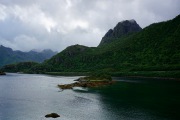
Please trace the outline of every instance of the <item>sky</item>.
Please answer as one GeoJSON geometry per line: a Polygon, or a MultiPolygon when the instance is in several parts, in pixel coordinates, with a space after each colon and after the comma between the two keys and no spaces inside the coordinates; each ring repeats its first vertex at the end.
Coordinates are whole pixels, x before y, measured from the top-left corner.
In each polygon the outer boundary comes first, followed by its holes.
{"type": "Polygon", "coordinates": [[[104,35],[109,29],[114,27],[120,21],[133,19],[143,28],[153,23],[164,21],[171,19],[177,16],[180,12],[180,0],[0,0],[0,45],[6,46],[11,48],[15,50],[28,51],[34,49],[40,50],[45,49],[51,49],[55,51],[60,51],[64,49],[68,46],[78,44],[93,47],[98,45],[104,35]]]}

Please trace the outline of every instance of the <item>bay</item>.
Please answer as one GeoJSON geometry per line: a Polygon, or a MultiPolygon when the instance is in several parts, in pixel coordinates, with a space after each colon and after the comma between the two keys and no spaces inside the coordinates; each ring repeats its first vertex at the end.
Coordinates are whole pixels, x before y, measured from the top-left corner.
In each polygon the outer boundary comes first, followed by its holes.
{"type": "Polygon", "coordinates": [[[146,120],[176,120],[180,119],[180,81],[170,80],[166,80],[135,78],[112,78],[117,81],[115,85],[98,88],[88,89],[82,89],[66,90],[62,91],[56,86],[59,84],[66,84],[74,82],[73,80],[77,79],[79,77],[51,76],[46,75],[24,74],[17,74],[9,73],[5,76],[0,76],[0,120],[43,120],[50,119],[43,117],[47,114],[54,112],[60,114],[61,118],[56,118],[56,120],[146,120]]]}

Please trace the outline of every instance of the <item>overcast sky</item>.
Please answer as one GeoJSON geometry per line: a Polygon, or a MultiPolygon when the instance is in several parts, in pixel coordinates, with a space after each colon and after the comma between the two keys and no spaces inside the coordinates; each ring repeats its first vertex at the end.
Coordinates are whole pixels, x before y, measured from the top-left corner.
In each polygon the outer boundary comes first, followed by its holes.
{"type": "Polygon", "coordinates": [[[180,14],[180,0],[0,0],[0,45],[12,48],[16,50],[28,51],[32,49],[45,49],[49,48],[53,50],[60,51],[70,45],[79,44],[89,46],[97,46],[103,36],[109,29],[114,27],[117,23],[123,20],[135,19],[139,25],[143,28],[155,22],[165,21],[171,19],[180,14]]]}

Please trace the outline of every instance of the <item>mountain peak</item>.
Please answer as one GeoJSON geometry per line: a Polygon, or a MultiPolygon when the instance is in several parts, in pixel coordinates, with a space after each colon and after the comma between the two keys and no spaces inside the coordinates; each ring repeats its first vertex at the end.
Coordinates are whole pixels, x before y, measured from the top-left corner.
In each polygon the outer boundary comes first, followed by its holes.
{"type": "Polygon", "coordinates": [[[99,45],[100,46],[107,43],[110,43],[116,39],[120,38],[124,36],[135,32],[138,32],[143,29],[137,24],[137,22],[133,19],[129,20],[125,20],[118,23],[114,28],[109,30],[104,36],[101,41],[99,45]]]}
{"type": "Polygon", "coordinates": [[[118,23],[123,23],[128,22],[133,24],[137,22],[133,19],[129,19],[131,20],[124,20],[118,23]]]}
{"type": "Polygon", "coordinates": [[[0,45],[0,52],[3,51],[11,51],[9,52],[13,51],[11,48],[3,46],[4,45],[0,45]]]}
{"type": "Polygon", "coordinates": [[[134,23],[135,23],[137,22],[133,19],[132,19],[130,20],[129,21],[129,22],[134,23]]]}

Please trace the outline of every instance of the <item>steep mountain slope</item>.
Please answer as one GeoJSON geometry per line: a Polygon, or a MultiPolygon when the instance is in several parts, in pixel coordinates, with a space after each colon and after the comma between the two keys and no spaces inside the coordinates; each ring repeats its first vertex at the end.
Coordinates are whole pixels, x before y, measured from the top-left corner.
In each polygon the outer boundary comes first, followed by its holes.
{"type": "Polygon", "coordinates": [[[108,43],[110,43],[117,39],[118,39],[127,35],[129,35],[133,33],[139,32],[139,31],[143,29],[137,24],[135,20],[124,20],[126,21],[122,21],[117,24],[114,28],[115,29],[110,29],[105,35],[102,39],[99,45],[100,46],[104,45],[108,43]]]}
{"type": "Polygon", "coordinates": [[[7,64],[11,64],[14,63],[27,61],[42,62],[46,59],[48,59],[54,55],[58,53],[51,51],[53,50],[43,50],[42,52],[28,51],[30,52],[14,51],[10,48],[5,47],[1,45],[0,48],[0,67],[7,64]]]}

